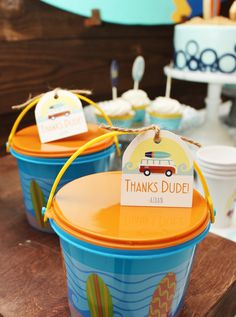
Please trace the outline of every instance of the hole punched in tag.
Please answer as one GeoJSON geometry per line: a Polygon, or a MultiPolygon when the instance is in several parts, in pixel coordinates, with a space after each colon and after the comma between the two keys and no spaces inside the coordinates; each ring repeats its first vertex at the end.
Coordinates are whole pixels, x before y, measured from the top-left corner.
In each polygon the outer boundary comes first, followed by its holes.
{"type": "Polygon", "coordinates": [[[161,131],[159,127],[158,126],[154,126],[155,130],[154,141],[156,144],[160,144],[161,142],[161,131]]]}
{"type": "Polygon", "coordinates": [[[58,91],[60,89],[56,88],[55,87],[54,94],[54,99],[58,99],[59,98],[58,91]]]}

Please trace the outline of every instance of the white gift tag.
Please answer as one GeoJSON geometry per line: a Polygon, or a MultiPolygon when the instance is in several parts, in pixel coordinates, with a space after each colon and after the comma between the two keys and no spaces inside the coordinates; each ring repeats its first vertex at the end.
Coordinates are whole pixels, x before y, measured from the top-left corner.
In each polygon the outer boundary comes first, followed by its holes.
{"type": "Polygon", "coordinates": [[[168,131],[161,131],[161,142],[158,144],[154,142],[155,131],[148,131],[137,136],[128,146],[123,156],[122,165],[121,200],[121,205],[148,206],[183,207],[192,207],[193,185],[193,161],[189,149],[181,138],[174,134],[168,131]]]}
{"type": "Polygon", "coordinates": [[[77,97],[77,96],[70,92],[65,90],[58,90],[56,94],[55,91],[45,93],[36,106],[35,112],[35,116],[40,138],[41,142],[44,143],[56,140],[83,133],[88,131],[87,125],[84,114],[81,101],[77,97]]]}

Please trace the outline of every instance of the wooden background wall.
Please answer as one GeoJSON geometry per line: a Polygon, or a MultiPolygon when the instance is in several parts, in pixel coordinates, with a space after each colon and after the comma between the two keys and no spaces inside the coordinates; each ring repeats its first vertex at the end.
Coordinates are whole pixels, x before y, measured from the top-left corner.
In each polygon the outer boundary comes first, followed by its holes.
{"type": "MultiPolygon", "coordinates": [[[[147,91],[151,98],[165,93],[165,78],[162,68],[170,62],[172,55],[173,26],[123,26],[104,23],[100,26],[88,27],[84,26],[85,18],[51,7],[37,0],[0,0],[0,139],[2,145],[5,140],[11,126],[17,114],[11,110],[11,105],[25,101],[30,93],[34,95],[44,92],[56,87],[68,88],[85,88],[93,90],[93,98],[97,101],[110,97],[110,88],[109,69],[111,60],[115,58],[119,63],[120,71],[119,94],[132,87],[131,72],[132,63],[137,54],[142,54],[146,61],[146,71],[140,87],[147,91]]],[[[193,105],[198,108],[203,106],[206,89],[206,85],[174,81],[173,85],[172,96],[177,98],[182,102],[193,105]]],[[[222,8],[225,15],[233,0],[228,0],[222,8]]],[[[32,113],[25,122],[25,124],[34,119],[32,113]]]]}

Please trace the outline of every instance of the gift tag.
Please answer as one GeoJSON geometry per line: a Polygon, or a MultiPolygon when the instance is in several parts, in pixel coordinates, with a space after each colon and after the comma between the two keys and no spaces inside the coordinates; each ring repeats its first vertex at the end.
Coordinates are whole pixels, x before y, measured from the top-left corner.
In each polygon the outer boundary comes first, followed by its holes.
{"type": "Polygon", "coordinates": [[[35,116],[40,138],[41,142],[44,143],[56,140],[83,133],[88,131],[87,125],[84,114],[81,101],[77,97],[76,95],[68,91],[64,90],[58,90],[57,92],[53,91],[44,94],[36,106],[35,112],[35,116]]]}
{"type": "Polygon", "coordinates": [[[168,131],[161,131],[161,143],[154,143],[155,131],[151,130],[137,136],[130,144],[127,148],[123,156],[122,165],[121,200],[121,205],[146,206],[187,207],[192,207],[193,183],[193,160],[190,152],[183,140],[178,136],[168,131]]]}

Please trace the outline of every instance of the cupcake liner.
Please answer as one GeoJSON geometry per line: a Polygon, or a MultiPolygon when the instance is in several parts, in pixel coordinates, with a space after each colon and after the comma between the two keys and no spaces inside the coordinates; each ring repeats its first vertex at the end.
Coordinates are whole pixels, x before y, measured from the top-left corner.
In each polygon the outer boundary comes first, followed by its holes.
{"type": "Polygon", "coordinates": [[[158,117],[156,114],[155,116],[150,113],[149,114],[149,118],[150,124],[154,124],[157,125],[162,129],[172,130],[176,130],[179,128],[182,118],[182,116],[172,117],[174,118],[170,118],[158,117]]]}
{"type": "MultiPolygon", "coordinates": [[[[120,117],[110,117],[110,119],[113,125],[119,127],[125,128],[129,128],[131,127],[134,120],[134,115],[126,115],[128,116],[120,117]]],[[[96,114],[97,123],[100,124],[107,124],[107,123],[106,119],[101,116],[97,115],[96,114]]]]}

